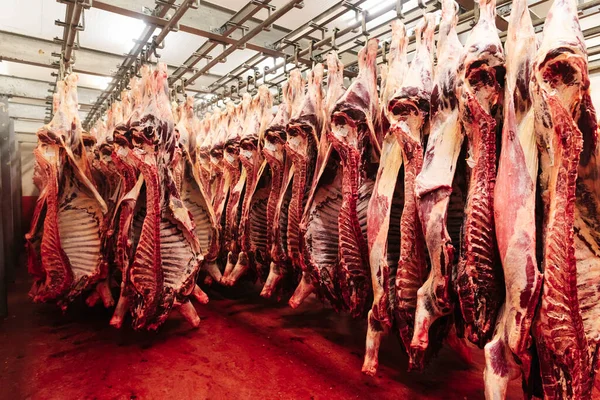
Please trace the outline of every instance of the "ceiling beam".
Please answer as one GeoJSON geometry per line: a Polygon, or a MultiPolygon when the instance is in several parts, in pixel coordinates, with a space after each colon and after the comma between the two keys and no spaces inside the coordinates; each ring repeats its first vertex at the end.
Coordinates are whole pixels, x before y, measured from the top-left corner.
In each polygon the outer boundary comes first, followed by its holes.
{"type": "MultiPolygon", "coordinates": [[[[0,75],[0,94],[5,94],[9,96],[16,96],[29,98],[44,99],[51,95],[50,87],[47,82],[37,80],[0,75]]],[[[78,87],[78,101],[85,104],[92,104],[101,92],[100,90],[78,87]]]]}
{"type": "MultiPolygon", "coordinates": [[[[52,52],[60,52],[60,46],[51,41],[22,35],[4,31],[0,31],[0,61],[5,61],[18,63],[56,70],[58,67],[51,64],[56,60],[51,56],[52,52]]],[[[77,49],[77,59],[72,70],[77,73],[105,77],[110,77],[116,72],[117,66],[123,61],[124,56],[86,48],[77,49]]],[[[222,76],[208,73],[194,86],[198,91],[201,87],[209,85],[222,76]]],[[[48,77],[48,82],[55,82],[55,78],[51,77],[49,72],[48,77]]],[[[175,71],[175,66],[169,66],[169,74],[175,71]]]]}
{"type": "MultiPolygon", "coordinates": [[[[227,10],[222,7],[216,7],[211,4],[205,4],[201,0],[198,9],[194,9],[188,10],[180,21],[180,30],[184,32],[193,33],[197,34],[202,32],[219,36],[212,31],[219,28],[236,13],[231,10],[227,10]],[[187,28],[191,28],[195,32],[188,32],[187,28]]],[[[94,0],[92,3],[92,7],[144,20],[148,23],[152,23],[152,18],[144,18],[144,14],[139,12],[144,8],[149,9],[153,9],[155,5],[155,0],[141,0],[137,1],[125,0],[106,0],[102,1],[94,0]]],[[[252,42],[247,44],[247,48],[252,50],[259,51],[252,48],[254,46],[264,48],[269,44],[274,43],[287,32],[275,28],[270,31],[262,31],[252,42]]],[[[253,18],[243,23],[251,30],[263,22],[262,20],[253,18]]],[[[232,35],[232,40],[242,36],[241,29],[237,34],[232,35]]],[[[302,44],[307,45],[308,41],[302,44]]]]}

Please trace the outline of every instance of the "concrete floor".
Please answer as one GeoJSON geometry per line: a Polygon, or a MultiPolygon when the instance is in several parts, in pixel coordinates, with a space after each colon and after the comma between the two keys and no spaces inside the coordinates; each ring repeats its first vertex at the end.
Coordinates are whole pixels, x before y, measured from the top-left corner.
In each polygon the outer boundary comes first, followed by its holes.
{"type": "MultiPolygon", "coordinates": [[[[9,288],[9,317],[0,322],[0,398],[7,399],[363,399],[483,399],[482,352],[474,350],[474,365],[467,366],[450,350],[444,348],[424,373],[406,373],[407,362],[395,337],[388,337],[383,345],[378,376],[369,378],[361,373],[366,324],[338,314],[312,298],[296,310],[261,299],[250,286],[242,296],[239,289],[226,292],[211,292],[211,302],[205,306],[196,306],[203,321],[199,330],[192,330],[179,315],[173,314],[157,333],[135,332],[128,328],[116,330],[108,325],[111,312],[100,308],[73,307],[65,316],[56,306],[32,304],[27,297],[28,284],[24,278],[9,288]]],[[[509,399],[521,399],[519,382],[511,384],[509,399]]]]}

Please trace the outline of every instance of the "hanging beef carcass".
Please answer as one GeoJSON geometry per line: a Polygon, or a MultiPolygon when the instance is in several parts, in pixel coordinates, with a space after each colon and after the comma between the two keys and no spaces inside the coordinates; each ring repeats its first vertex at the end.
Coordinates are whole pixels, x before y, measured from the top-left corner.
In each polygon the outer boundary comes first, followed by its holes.
{"type": "Polygon", "coordinates": [[[366,234],[368,200],[372,190],[377,167],[372,158],[379,157],[379,149],[374,124],[379,108],[378,104],[376,59],[378,50],[378,40],[372,38],[360,52],[358,57],[359,73],[346,92],[338,101],[331,116],[331,130],[327,132],[334,148],[340,156],[342,172],[342,200],[338,217],[338,230],[339,234],[338,253],[339,260],[337,278],[341,298],[346,309],[354,316],[362,315],[366,310],[367,302],[371,294],[371,287],[366,234]]]}
{"type": "Polygon", "coordinates": [[[423,141],[430,111],[430,100],[433,83],[433,61],[435,18],[433,14],[426,14],[415,29],[416,45],[415,55],[401,87],[387,105],[391,132],[396,136],[401,148],[404,167],[404,205],[401,218],[400,233],[400,255],[395,280],[395,298],[393,306],[396,328],[404,347],[410,356],[409,369],[422,369],[422,353],[413,353],[410,346],[413,332],[417,295],[417,291],[424,282],[428,271],[424,240],[419,217],[414,187],[416,176],[420,172],[423,162],[423,141]]]}
{"type": "MultiPolygon", "coordinates": [[[[28,269],[34,280],[30,294],[34,301],[55,301],[64,309],[71,301],[105,279],[107,275],[107,262],[102,253],[102,240],[107,207],[97,190],[93,181],[90,163],[82,139],[82,130],[77,107],[77,75],[71,73],[64,81],[59,81],[53,103],[54,116],[51,122],[37,131],[38,145],[34,152],[36,163],[34,171],[34,180],[40,191],[30,230],[26,236],[28,255],[28,269]]],[[[111,304],[112,300],[105,284],[101,282],[97,289],[107,305],[111,304]]]]}
{"type": "Polygon", "coordinates": [[[465,329],[471,342],[481,347],[491,338],[499,309],[504,299],[504,288],[501,265],[497,259],[494,227],[493,200],[496,171],[496,114],[501,97],[501,89],[504,73],[504,54],[495,24],[496,10],[496,0],[479,0],[480,18],[468,37],[459,69],[458,88],[459,118],[468,141],[468,151],[469,181],[464,220],[460,259],[458,265],[456,285],[465,329]]]}
{"type": "MultiPolygon", "coordinates": [[[[179,141],[180,158],[179,165],[176,169],[182,175],[176,181],[181,182],[178,190],[185,208],[191,213],[194,224],[194,233],[199,242],[201,253],[203,257],[203,268],[209,273],[213,280],[220,281],[221,273],[215,263],[218,253],[218,231],[213,209],[202,189],[199,178],[194,168],[193,155],[192,151],[196,148],[195,141],[196,136],[193,131],[194,116],[193,111],[193,98],[189,96],[182,105],[178,123],[174,129],[179,141]]],[[[193,293],[197,300],[204,304],[209,300],[197,285],[193,293]]]]}
{"type": "Polygon", "coordinates": [[[227,261],[223,277],[223,283],[229,284],[229,276],[233,270],[236,264],[239,251],[238,245],[239,225],[241,209],[241,205],[247,178],[247,171],[242,169],[239,157],[239,143],[247,121],[248,121],[252,112],[251,108],[252,98],[249,93],[244,93],[241,103],[236,107],[231,103],[227,103],[227,113],[230,117],[227,129],[227,137],[223,150],[224,172],[228,177],[229,185],[229,193],[227,199],[225,211],[225,221],[223,234],[224,244],[224,251],[227,255],[227,261]]]}
{"type": "Polygon", "coordinates": [[[269,90],[265,85],[261,85],[250,106],[241,137],[239,157],[246,175],[246,179],[241,208],[241,213],[238,234],[238,245],[240,250],[235,267],[228,277],[226,284],[233,285],[250,267],[254,270],[261,281],[265,281],[268,272],[267,227],[266,221],[267,215],[267,204],[270,186],[270,177],[263,175],[266,165],[259,144],[263,142],[264,131],[272,118],[272,96],[269,90]]]}
{"type": "Polygon", "coordinates": [[[289,301],[290,306],[294,308],[298,307],[306,297],[314,291],[314,286],[310,274],[302,260],[301,236],[300,225],[313,176],[317,157],[318,145],[323,122],[323,96],[321,87],[324,73],[322,64],[318,64],[309,72],[307,91],[302,104],[289,121],[286,130],[287,137],[286,148],[287,156],[291,158],[294,170],[291,186],[292,194],[289,205],[287,231],[287,254],[297,271],[302,271],[302,278],[292,297],[289,301]]]}
{"type": "Polygon", "coordinates": [[[155,70],[142,77],[143,96],[139,112],[134,112],[129,122],[133,147],[129,154],[141,174],[135,186],[125,197],[136,197],[143,185],[145,192],[145,214],[138,241],[131,263],[124,273],[122,296],[126,297],[124,308],[132,311],[134,328],[155,329],[164,322],[173,306],[177,307],[193,326],[199,325],[199,319],[188,297],[193,291],[201,257],[198,241],[193,232],[194,224],[188,211],[181,200],[172,171],[176,157],[178,146],[173,130],[173,117],[169,105],[166,66],[162,64],[155,70]]]}
{"type": "MultiPolygon", "coordinates": [[[[105,281],[106,290],[109,290],[109,281],[114,281],[111,276],[116,264],[116,240],[114,223],[114,218],[118,202],[123,193],[122,176],[117,165],[112,158],[114,147],[114,134],[116,126],[122,123],[123,117],[123,110],[121,101],[115,101],[107,112],[106,125],[101,119],[97,122],[96,127],[92,129],[97,139],[96,145],[94,149],[93,168],[95,182],[99,182],[98,187],[100,193],[107,205],[108,212],[105,216],[105,220],[102,241],[102,252],[109,265],[110,274],[105,281]]],[[[87,302],[90,305],[94,304],[102,298],[97,292],[96,294],[88,297],[87,302]]]]}
{"type": "Polygon", "coordinates": [[[463,219],[465,172],[462,166],[463,160],[458,161],[464,137],[459,120],[458,101],[456,95],[458,76],[458,70],[463,53],[463,49],[456,32],[458,5],[452,0],[443,0],[442,5],[442,13],[439,30],[440,34],[437,50],[437,65],[430,103],[430,130],[422,168],[415,181],[415,192],[420,222],[430,262],[430,269],[427,279],[418,290],[416,303],[414,331],[410,346],[410,351],[414,358],[422,358],[432,340],[437,347],[441,344],[435,330],[430,333],[430,328],[439,318],[451,314],[453,309],[451,282],[458,257],[455,250],[459,244],[461,227],[463,219]]]}
{"type": "Polygon", "coordinates": [[[596,117],[590,98],[586,48],[578,17],[577,2],[569,0],[556,0],[549,11],[544,28],[544,37],[535,58],[530,86],[535,117],[534,128],[540,153],[541,174],[539,178],[543,203],[543,249],[542,266],[544,278],[541,300],[533,325],[533,332],[539,357],[544,395],[545,399],[592,399],[592,387],[598,360],[598,249],[598,150],[596,117]]]}
{"type": "Polygon", "coordinates": [[[279,105],[278,112],[265,131],[263,153],[269,167],[272,181],[267,206],[267,248],[269,252],[270,260],[269,274],[260,295],[268,299],[275,295],[279,298],[285,289],[285,277],[293,283],[295,274],[290,260],[287,255],[287,230],[288,214],[292,188],[290,183],[293,177],[293,171],[291,159],[286,153],[286,127],[291,115],[297,115],[304,101],[304,83],[299,69],[293,69],[283,89],[283,102],[279,105]]]}
{"type": "Polygon", "coordinates": [[[542,285],[542,276],[538,270],[536,251],[536,225],[535,212],[538,157],[534,127],[534,112],[529,91],[529,84],[536,47],[535,35],[526,0],[513,0],[506,44],[506,71],[504,105],[504,120],[501,150],[495,189],[494,205],[495,229],[500,257],[504,272],[506,295],[505,303],[500,313],[493,338],[485,347],[486,366],[484,374],[486,398],[506,398],[508,380],[522,375],[525,389],[527,387],[531,363],[530,347],[532,343],[530,329],[542,285]]]}
{"type": "Polygon", "coordinates": [[[301,226],[301,232],[304,242],[304,259],[311,276],[313,283],[318,289],[319,295],[328,300],[335,310],[341,311],[345,309],[337,282],[339,248],[338,243],[338,220],[339,212],[342,201],[342,172],[339,155],[334,149],[327,134],[331,129],[331,116],[336,104],[346,91],[343,85],[343,76],[344,66],[338,58],[338,54],[333,50],[327,57],[327,73],[328,85],[325,103],[325,111],[323,129],[321,133],[315,173],[301,226]]]}
{"type": "Polygon", "coordinates": [[[392,325],[391,305],[395,296],[394,289],[395,273],[400,254],[400,222],[403,205],[402,152],[398,141],[393,133],[389,131],[388,105],[393,96],[401,86],[408,69],[408,64],[406,56],[408,40],[405,27],[399,19],[392,23],[392,33],[387,66],[382,67],[382,78],[378,127],[383,137],[380,163],[375,183],[368,207],[367,233],[373,293],[373,303],[368,315],[368,326],[365,357],[362,371],[370,375],[375,375],[378,365],[378,353],[382,336],[392,325]]]}
{"type": "Polygon", "coordinates": [[[120,328],[130,307],[131,287],[127,279],[130,267],[141,235],[142,227],[146,214],[146,193],[140,172],[136,165],[132,154],[133,146],[131,125],[134,121],[139,120],[143,105],[143,84],[150,73],[149,67],[145,64],[141,69],[141,79],[134,77],[130,83],[131,91],[122,94],[123,104],[123,122],[115,127],[113,151],[111,157],[117,168],[121,177],[121,195],[116,208],[111,226],[115,240],[116,265],[121,274],[121,280],[120,297],[110,322],[113,327],[120,328]]]}

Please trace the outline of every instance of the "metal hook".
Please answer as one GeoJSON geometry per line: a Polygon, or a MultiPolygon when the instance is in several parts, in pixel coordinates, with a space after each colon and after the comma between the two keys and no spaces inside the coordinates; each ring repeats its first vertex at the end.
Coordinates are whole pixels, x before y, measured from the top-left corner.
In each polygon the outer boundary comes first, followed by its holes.
{"type": "Polygon", "coordinates": [[[396,10],[397,18],[402,19],[400,20],[404,19],[403,8],[403,6],[404,0],[397,0],[396,6],[396,10]]]}
{"type": "Polygon", "coordinates": [[[297,69],[298,67],[299,69],[299,46],[296,44],[294,44],[294,61],[297,69]]]}
{"type": "MultiPolygon", "coordinates": [[[[366,37],[369,37],[370,35],[366,27],[366,20],[368,12],[365,10],[362,11],[361,20],[361,25],[362,35],[366,37]]],[[[423,0],[418,0],[421,1],[423,0]]]]}
{"type": "Polygon", "coordinates": [[[382,62],[385,63],[387,62],[387,54],[389,46],[388,42],[386,41],[384,41],[382,47],[382,62]]]}
{"type": "Polygon", "coordinates": [[[425,15],[427,6],[425,5],[424,0],[417,0],[418,7],[421,9],[423,15],[425,15]]]}
{"type": "Polygon", "coordinates": [[[331,42],[331,49],[334,50],[338,50],[338,46],[337,48],[336,43],[337,34],[339,30],[338,28],[334,28],[332,31],[331,42]]]}

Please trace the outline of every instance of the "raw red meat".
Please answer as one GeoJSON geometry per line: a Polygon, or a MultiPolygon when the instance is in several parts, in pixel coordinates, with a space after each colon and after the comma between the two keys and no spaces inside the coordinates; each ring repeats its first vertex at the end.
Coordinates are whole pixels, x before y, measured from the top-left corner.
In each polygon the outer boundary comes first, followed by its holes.
{"type": "Polygon", "coordinates": [[[368,215],[367,232],[373,294],[373,303],[368,315],[368,326],[365,357],[362,371],[370,375],[375,375],[378,365],[378,355],[382,334],[392,326],[393,318],[391,314],[390,298],[395,298],[392,288],[399,256],[400,236],[400,217],[403,206],[403,190],[401,169],[402,155],[398,141],[393,133],[389,132],[388,105],[392,97],[401,86],[408,67],[406,55],[408,40],[405,27],[400,20],[395,20],[392,25],[392,34],[387,66],[382,67],[383,74],[388,74],[382,80],[380,101],[381,107],[378,124],[383,133],[382,150],[378,172],[368,207],[368,215]]]}
{"type": "Polygon", "coordinates": [[[578,18],[577,2],[569,0],[556,0],[550,9],[544,27],[545,35],[535,58],[531,86],[541,170],[540,181],[543,203],[543,253],[542,264],[544,280],[540,305],[533,324],[533,332],[540,361],[544,398],[549,399],[576,398],[591,398],[595,373],[598,361],[597,308],[597,276],[598,254],[592,252],[598,248],[597,231],[598,200],[597,161],[598,149],[596,116],[590,99],[586,49],[578,18]]]}
{"type": "Polygon", "coordinates": [[[431,92],[433,85],[433,62],[435,19],[434,14],[426,14],[415,29],[417,44],[415,55],[402,85],[395,94],[387,106],[391,132],[396,136],[401,148],[404,167],[404,207],[402,213],[400,231],[400,257],[395,279],[395,302],[393,306],[395,323],[401,340],[410,357],[408,369],[422,369],[423,355],[420,351],[413,352],[410,344],[412,339],[418,290],[424,282],[428,271],[425,252],[425,244],[418,214],[417,201],[415,194],[415,180],[423,165],[423,139],[429,117],[431,92]]]}
{"type": "Polygon", "coordinates": [[[496,172],[496,122],[495,117],[501,97],[501,88],[504,72],[504,54],[495,24],[496,10],[496,0],[479,0],[480,15],[479,20],[468,37],[459,69],[458,88],[459,117],[468,141],[468,149],[469,183],[456,285],[464,324],[470,341],[482,348],[491,337],[499,310],[504,300],[504,289],[501,266],[497,259],[494,225],[493,206],[494,187],[496,172]]]}
{"type": "Polygon", "coordinates": [[[527,389],[531,364],[531,325],[539,297],[543,278],[538,269],[536,253],[536,221],[535,217],[536,185],[538,169],[538,156],[534,126],[534,112],[529,91],[529,84],[536,47],[535,35],[526,0],[514,0],[512,6],[506,45],[506,71],[502,144],[495,190],[494,206],[496,234],[499,254],[503,266],[506,292],[506,301],[500,313],[493,338],[485,347],[486,363],[485,374],[486,398],[505,398],[509,379],[521,375],[527,389]]]}
{"type": "Polygon", "coordinates": [[[433,324],[442,317],[450,314],[453,308],[451,292],[451,281],[456,262],[455,249],[462,221],[462,210],[464,206],[460,200],[461,194],[460,187],[456,183],[461,178],[457,172],[457,162],[464,137],[460,126],[458,104],[456,94],[458,77],[457,73],[463,49],[456,32],[458,6],[451,0],[443,0],[442,5],[442,13],[439,30],[440,34],[437,50],[437,65],[434,84],[431,95],[430,132],[422,168],[415,181],[415,193],[417,200],[419,217],[431,266],[427,279],[418,290],[415,314],[414,334],[410,345],[412,354],[424,354],[430,346],[430,341],[435,340],[435,332],[430,332],[433,324]]]}
{"type": "Polygon", "coordinates": [[[265,129],[272,118],[272,96],[269,90],[265,85],[261,85],[248,110],[248,117],[244,124],[240,144],[239,158],[246,176],[244,195],[242,200],[240,221],[238,233],[238,246],[240,250],[235,267],[226,280],[226,284],[232,285],[251,267],[256,271],[261,279],[265,279],[267,275],[266,270],[267,265],[258,265],[256,261],[265,259],[267,250],[266,202],[268,197],[268,190],[263,190],[266,182],[260,182],[264,171],[263,158],[259,143],[262,143],[265,129]]]}
{"type": "Polygon", "coordinates": [[[290,182],[293,177],[293,172],[291,164],[291,158],[286,155],[285,145],[287,140],[286,127],[291,116],[298,113],[304,98],[304,84],[299,70],[295,69],[290,74],[288,81],[283,88],[283,102],[279,105],[278,112],[265,131],[264,145],[262,152],[269,166],[271,177],[271,186],[268,199],[266,219],[267,229],[267,242],[266,246],[270,257],[270,265],[269,272],[260,296],[271,298],[276,292],[280,292],[282,278],[294,275],[289,261],[287,257],[287,231],[288,207],[291,196],[290,182]]]}
{"type": "Polygon", "coordinates": [[[108,210],[93,181],[91,163],[83,143],[83,132],[77,109],[77,75],[71,74],[64,81],[59,81],[53,105],[54,116],[51,122],[40,129],[37,133],[39,143],[34,152],[36,163],[34,180],[40,189],[40,193],[32,221],[31,230],[26,234],[29,270],[35,280],[30,294],[35,301],[55,301],[64,309],[70,302],[102,281],[97,289],[105,304],[110,305],[112,300],[104,282],[108,271],[107,261],[102,253],[102,240],[105,228],[105,215],[108,210]]]}
{"type": "Polygon", "coordinates": [[[307,296],[313,292],[315,288],[306,265],[302,259],[302,241],[300,229],[300,225],[314,173],[320,135],[324,118],[323,106],[322,82],[324,73],[322,64],[317,64],[308,75],[308,83],[307,92],[302,104],[291,117],[286,129],[287,138],[286,145],[286,153],[291,159],[294,170],[292,181],[292,194],[289,205],[287,231],[287,254],[297,271],[302,271],[302,279],[289,303],[294,308],[298,307],[307,296]]]}

